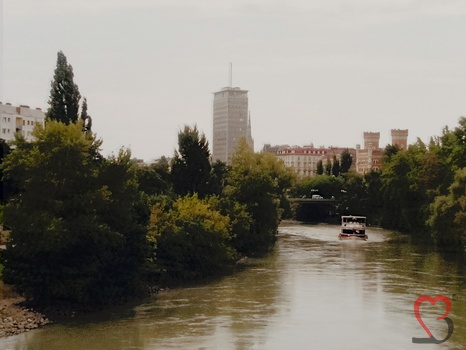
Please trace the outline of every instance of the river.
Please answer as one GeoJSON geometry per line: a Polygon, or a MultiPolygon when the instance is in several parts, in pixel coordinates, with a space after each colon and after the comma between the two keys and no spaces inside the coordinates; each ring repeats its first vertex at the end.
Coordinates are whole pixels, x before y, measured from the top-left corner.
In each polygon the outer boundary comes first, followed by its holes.
{"type": "MultiPolygon", "coordinates": [[[[280,226],[278,241],[273,252],[265,258],[248,261],[247,267],[238,272],[207,284],[165,291],[153,298],[136,303],[119,306],[107,311],[79,316],[64,323],[51,325],[19,335],[0,339],[0,349],[68,350],[167,349],[265,349],[270,350],[295,349],[466,349],[466,269],[455,256],[445,257],[422,246],[411,244],[407,240],[394,242],[389,240],[390,232],[374,228],[368,230],[369,241],[338,241],[338,226],[322,224],[316,225],[285,223],[280,226]],[[413,344],[412,338],[426,338],[427,334],[414,315],[413,306],[416,299],[423,295],[447,295],[452,301],[449,316],[455,327],[450,338],[442,344],[413,344]]],[[[445,313],[445,304],[424,302],[420,308],[422,320],[436,339],[444,339],[448,332],[447,321],[435,319],[445,313]]]]}

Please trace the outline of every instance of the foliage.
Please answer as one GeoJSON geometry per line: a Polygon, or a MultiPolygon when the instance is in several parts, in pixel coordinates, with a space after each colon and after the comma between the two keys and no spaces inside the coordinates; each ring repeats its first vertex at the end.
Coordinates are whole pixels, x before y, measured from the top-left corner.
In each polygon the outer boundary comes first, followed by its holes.
{"type": "Polygon", "coordinates": [[[436,197],[434,202],[430,205],[430,215],[428,223],[432,230],[433,239],[437,244],[446,245],[450,247],[459,246],[465,246],[466,240],[466,167],[457,171],[453,184],[450,186],[448,195],[436,197]]]}
{"type": "Polygon", "coordinates": [[[333,157],[331,172],[331,175],[335,176],[339,176],[340,174],[340,163],[335,154],[333,157]]]}
{"type": "Polygon", "coordinates": [[[4,161],[3,167],[6,176],[17,184],[20,193],[5,207],[5,221],[12,230],[5,256],[5,282],[14,284],[18,291],[38,303],[50,303],[58,300],[86,304],[98,304],[129,294],[133,289],[139,266],[143,261],[145,253],[145,226],[149,215],[142,210],[134,170],[129,160],[129,151],[121,151],[119,155],[108,160],[104,159],[99,152],[100,141],[89,133],[83,133],[81,123],[67,125],[49,120],[46,127],[37,124],[33,134],[35,141],[27,142],[19,136],[15,142],[15,148],[4,161]]]}
{"type": "Polygon", "coordinates": [[[330,175],[328,176],[332,175],[332,164],[329,158],[327,158],[325,166],[325,175],[330,175]]]}
{"type": "Polygon", "coordinates": [[[330,198],[332,197],[339,198],[341,194],[341,191],[344,187],[344,182],[343,178],[339,177],[332,176],[326,175],[318,175],[311,178],[306,178],[299,181],[295,186],[293,195],[297,197],[302,197],[304,196],[310,198],[314,194],[318,194],[326,198],[330,198]]]}
{"type": "MultiPolygon", "coordinates": [[[[8,180],[3,177],[3,170],[4,169],[0,168],[0,203],[6,203],[15,190],[13,184],[8,180]]],[[[0,164],[3,163],[4,158],[10,153],[11,149],[7,142],[5,140],[1,139],[0,140],[0,164]]]]}
{"type": "Polygon", "coordinates": [[[72,66],[68,64],[67,59],[63,52],[59,51],[57,55],[57,64],[54,74],[54,78],[51,83],[50,97],[48,102],[50,106],[46,114],[47,120],[53,120],[60,121],[66,124],[78,122],[79,104],[81,96],[79,92],[78,87],[74,82],[74,75],[72,66]]]}
{"type": "Polygon", "coordinates": [[[211,167],[210,162],[210,153],[207,141],[204,134],[200,135],[197,126],[192,127],[185,126],[184,130],[179,132],[178,137],[178,151],[175,152],[171,172],[174,190],[176,194],[183,195],[198,193],[201,198],[209,193],[209,184],[211,167]]]}
{"type": "Polygon", "coordinates": [[[3,253],[4,255],[4,250],[0,250],[0,280],[3,276],[4,262],[3,253]]]}
{"type": "Polygon", "coordinates": [[[269,153],[255,153],[242,138],[232,160],[232,167],[227,180],[228,185],[225,191],[228,197],[235,201],[244,205],[252,219],[250,234],[244,238],[241,247],[243,253],[250,255],[267,251],[275,243],[277,230],[283,209],[280,204],[285,198],[286,191],[291,185],[294,177],[290,170],[274,155],[269,153]]]}
{"type": "Polygon", "coordinates": [[[246,255],[253,251],[250,245],[250,237],[253,220],[247,210],[247,206],[237,202],[228,197],[221,197],[213,196],[209,198],[209,204],[223,215],[229,217],[230,221],[230,245],[241,255],[246,255]]]}
{"type": "Polygon", "coordinates": [[[217,160],[212,166],[210,177],[209,186],[209,193],[220,196],[223,192],[223,190],[226,185],[228,174],[229,170],[230,172],[230,167],[225,163],[219,160],[217,160]]]}
{"type": "Polygon", "coordinates": [[[465,190],[463,170],[466,166],[466,118],[462,117],[459,121],[459,126],[452,131],[445,127],[441,136],[432,139],[427,146],[420,139],[406,150],[402,150],[395,146],[386,147],[383,161],[382,182],[382,187],[384,202],[381,212],[383,226],[397,229],[406,232],[423,234],[425,240],[431,239],[438,245],[452,244],[457,247],[466,242],[466,238],[464,234],[464,194],[465,190]]]}
{"type": "Polygon", "coordinates": [[[340,170],[341,174],[345,174],[348,173],[351,167],[353,160],[351,155],[348,149],[345,149],[341,154],[341,163],[340,170]]]}
{"type": "Polygon", "coordinates": [[[319,175],[323,175],[324,171],[323,163],[322,160],[319,160],[317,163],[316,170],[316,174],[319,175]]]}
{"type": "Polygon", "coordinates": [[[196,195],[182,197],[175,201],[172,208],[167,211],[159,205],[153,206],[151,214],[148,237],[153,244],[156,259],[166,278],[170,280],[192,280],[217,274],[233,264],[235,252],[229,244],[231,223],[229,218],[223,215],[210,204],[208,200],[202,200],[196,195]]]}
{"type": "Polygon", "coordinates": [[[86,131],[91,132],[92,130],[92,119],[90,115],[87,112],[88,109],[87,98],[84,98],[83,101],[81,111],[80,119],[82,120],[83,124],[83,131],[86,131]]]}
{"type": "Polygon", "coordinates": [[[139,189],[148,195],[152,196],[154,195],[169,194],[172,192],[172,188],[168,163],[165,158],[158,162],[148,167],[137,168],[137,177],[139,185],[139,189]]]}

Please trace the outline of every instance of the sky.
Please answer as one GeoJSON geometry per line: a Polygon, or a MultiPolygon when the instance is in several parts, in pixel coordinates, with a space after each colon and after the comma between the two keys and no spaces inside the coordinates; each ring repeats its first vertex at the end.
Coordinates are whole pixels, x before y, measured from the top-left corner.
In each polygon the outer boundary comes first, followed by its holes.
{"type": "Polygon", "coordinates": [[[93,130],[103,141],[102,151],[105,155],[116,154],[121,147],[130,147],[133,156],[149,162],[163,155],[172,156],[177,145],[177,133],[186,125],[196,125],[212,141],[212,101],[214,92],[228,85],[229,63],[233,64],[233,85],[249,91],[249,106],[256,151],[266,143],[277,144],[353,147],[363,143],[363,131],[380,132],[382,148],[390,142],[390,129],[409,129],[409,143],[440,135],[444,126],[456,127],[460,116],[466,116],[466,0],[234,0],[131,0],[2,0],[2,39],[0,101],[47,109],[58,51],[63,51],[73,68],[75,82],[88,102],[88,113],[93,117],[93,130]]]}

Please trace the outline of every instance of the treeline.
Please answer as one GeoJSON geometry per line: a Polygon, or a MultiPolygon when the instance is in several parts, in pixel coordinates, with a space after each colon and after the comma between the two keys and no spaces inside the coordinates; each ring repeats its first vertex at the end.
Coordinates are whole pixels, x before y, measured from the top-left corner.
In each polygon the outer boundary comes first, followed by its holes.
{"type": "Polygon", "coordinates": [[[101,142],[92,131],[92,119],[88,113],[87,99],[82,101],[72,68],[60,50],[51,86],[45,125],[36,124],[31,143],[19,134],[11,145],[3,142],[1,150],[2,200],[5,205],[3,225],[10,233],[2,262],[4,279],[29,300],[41,305],[64,303],[96,306],[110,303],[151,287],[194,280],[222,273],[234,266],[241,257],[266,253],[274,244],[287,188],[291,187],[292,175],[272,154],[255,154],[244,142],[240,144],[230,167],[221,162],[211,163],[208,142],[196,127],[187,126],[178,134],[178,149],[170,164],[165,157],[149,167],[139,168],[131,161],[130,151],[123,149],[115,156],[105,158],[100,151],[101,142]]]}
{"type": "Polygon", "coordinates": [[[458,126],[451,130],[445,127],[441,136],[431,138],[427,145],[419,139],[416,143],[403,150],[391,145],[387,146],[384,153],[382,170],[361,175],[348,171],[337,176],[322,175],[300,181],[293,189],[294,196],[310,195],[317,192],[327,198],[333,196],[340,200],[340,214],[366,215],[372,224],[418,236],[425,241],[447,250],[464,251],[466,240],[466,118],[460,117],[458,126]]]}
{"type": "Polygon", "coordinates": [[[5,207],[4,224],[11,231],[5,254],[4,281],[12,285],[30,300],[42,305],[65,302],[94,305],[102,305],[127,296],[145,287],[190,281],[226,272],[243,256],[253,256],[267,252],[274,244],[287,188],[291,187],[292,175],[272,154],[255,154],[244,142],[240,144],[230,167],[220,162],[211,164],[208,143],[195,127],[185,127],[178,135],[179,146],[171,164],[164,159],[149,167],[139,168],[132,162],[129,150],[121,150],[117,156],[105,158],[100,152],[101,141],[92,133],[83,129],[83,121],[66,123],[48,119],[45,126],[38,125],[34,131],[34,141],[28,142],[18,135],[10,153],[2,160],[3,179],[13,185],[14,189],[5,207]]]}

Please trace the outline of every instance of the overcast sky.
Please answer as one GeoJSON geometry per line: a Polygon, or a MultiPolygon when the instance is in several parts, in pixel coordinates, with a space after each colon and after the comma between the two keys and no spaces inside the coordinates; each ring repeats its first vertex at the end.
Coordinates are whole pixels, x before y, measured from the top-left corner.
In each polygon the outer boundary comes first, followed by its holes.
{"type": "Polygon", "coordinates": [[[466,0],[271,0],[131,0],[3,0],[3,71],[0,101],[46,109],[58,51],[63,50],[74,70],[76,84],[87,99],[94,130],[103,141],[104,154],[116,153],[121,146],[131,147],[134,156],[149,161],[162,155],[171,156],[176,146],[178,130],[186,124],[196,124],[212,140],[212,93],[228,84],[228,66],[233,62],[233,85],[249,90],[249,105],[256,150],[262,149],[263,143],[352,147],[363,142],[362,133],[366,131],[381,132],[381,147],[390,142],[390,128],[410,129],[409,143],[415,142],[418,136],[425,141],[441,132],[444,125],[455,127],[460,116],[466,115],[466,0]]]}

